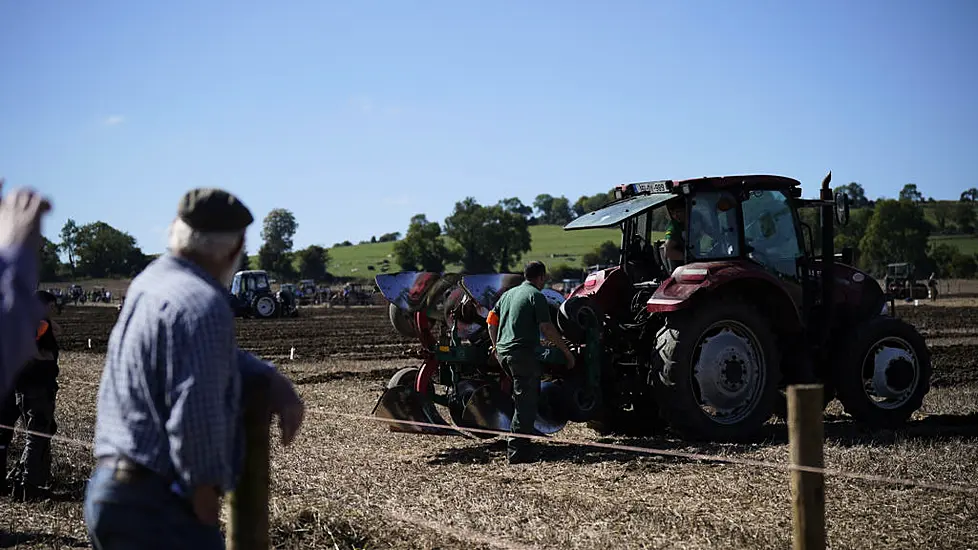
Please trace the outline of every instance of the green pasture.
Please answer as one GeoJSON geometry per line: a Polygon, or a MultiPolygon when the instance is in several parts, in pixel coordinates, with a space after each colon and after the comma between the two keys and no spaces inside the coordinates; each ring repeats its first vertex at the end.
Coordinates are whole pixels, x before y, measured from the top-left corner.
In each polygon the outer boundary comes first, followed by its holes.
{"type": "Polygon", "coordinates": [[[934,236],[929,239],[930,245],[946,244],[957,248],[961,253],[968,254],[978,254],[978,236],[974,235],[950,235],[948,236],[934,236]]]}
{"type": "MultiPolygon", "coordinates": [[[[542,261],[550,266],[565,264],[569,266],[581,266],[581,256],[591,251],[605,241],[610,240],[618,244],[621,238],[619,229],[608,229],[573,231],[564,231],[560,226],[530,226],[532,250],[522,258],[521,262],[536,260],[542,261]]],[[[346,247],[335,247],[329,249],[330,260],[329,271],[334,275],[342,277],[357,277],[370,278],[381,271],[386,259],[389,263],[389,272],[399,271],[393,251],[393,243],[368,243],[346,247]]],[[[461,266],[448,266],[448,270],[458,270],[461,266]]]]}

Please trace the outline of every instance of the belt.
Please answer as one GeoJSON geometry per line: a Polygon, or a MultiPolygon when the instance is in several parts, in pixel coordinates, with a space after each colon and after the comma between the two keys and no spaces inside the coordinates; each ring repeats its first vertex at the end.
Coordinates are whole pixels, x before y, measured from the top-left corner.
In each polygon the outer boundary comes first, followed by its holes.
{"type": "Polygon", "coordinates": [[[114,480],[122,482],[131,482],[146,478],[155,475],[155,472],[144,466],[139,464],[124,456],[117,455],[113,456],[104,457],[98,460],[98,467],[106,468],[112,470],[114,480]]]}

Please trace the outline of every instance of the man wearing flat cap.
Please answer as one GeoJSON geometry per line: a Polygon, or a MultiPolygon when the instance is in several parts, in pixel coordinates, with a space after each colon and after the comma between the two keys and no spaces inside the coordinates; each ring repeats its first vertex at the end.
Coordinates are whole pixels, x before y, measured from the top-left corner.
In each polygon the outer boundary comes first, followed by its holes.
{"type": "Polygon", "coordinates": [[[243,252],[245,231],[254,219],[241,200],[220,189],[193,189],[182,198],[170,229],[168,252],[155,261],[133,280],[110,338],[98,399],[94,454],[99,462],[87,487],[84,514],[94,548],[225,548],[218,521],[221,495],[234,488],[242,461],[243,442],[241,389],[244,381],[269,390],[273,413],[279,415],[283,444],[290,444],[302,422],[304,408],[289,380],[272,366],[237,348],[233,315],[226,292],[243,252]]]}

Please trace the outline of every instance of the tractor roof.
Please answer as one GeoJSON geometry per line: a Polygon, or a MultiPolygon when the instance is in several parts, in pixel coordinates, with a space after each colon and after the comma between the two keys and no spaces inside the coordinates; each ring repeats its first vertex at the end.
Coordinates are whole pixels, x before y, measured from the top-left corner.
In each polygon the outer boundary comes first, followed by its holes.
{"type": "Polygon", "coordinates": [[[262,274],[267,275],[267,271],[263,270],[243,270],[237,272],[236,275],[258,275],[262,274]]]}
{"type": "Polygon", "coordinates": [[[604,228],[617,226],[626,219],[639,215],[683,194],[692,192],[738,188],[748,191],[760,189],[785,190],[797,189],[801,182],[792,178],[774,175],[736,175],[734,176],[713,176],[675,181],[671,180],[649,181],[619,185],[614,190],[616,200],[602,208],[579,217],[564,227],[565,230],[604,228]]]}

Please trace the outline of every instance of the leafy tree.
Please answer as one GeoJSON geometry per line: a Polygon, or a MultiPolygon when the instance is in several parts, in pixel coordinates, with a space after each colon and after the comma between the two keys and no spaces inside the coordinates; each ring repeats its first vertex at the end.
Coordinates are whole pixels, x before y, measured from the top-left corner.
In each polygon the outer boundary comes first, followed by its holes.
{"type": "Polygon", "coordinates": [[[61,243],[58,248],[67,255],[70,268],[73,275],[75,274],[76,262],[77,237],[79,229],[76,222],[73,219],[69,218],[61,229],[60,235],[61,243]]]}
{"type": "Polygon", "coordinates": [[[925,261],[927,257],[927,245],[930,234],[930,226],[924,218],[923,210],[913,202],[907,201],[881,200],[877,203],[860,243],[862,262],[868,268],[876,272],[884,272],[886,264],[907,261],[917,263],[925,261]]]}
{"type": "Polygon", "coordinates": [[[933,208],[933,212],[935,219],[935,223],[938,233],[946,233],[949,229],[949,220],[953,213],[954,208],[950,202],[942,201],[936,203],[933,208]]]}
{"type": "Polygon", "coordinates": [[[57,280],[61,264],[60,258],[58,252],[60,247],[53,242],[42,236],[42,242],[39,259],[39,275],[41,281],[53,281],[57,280]]]}
{"type": "Polygon", "coordinates": [[[264,218],[261,236],[262,240],[273,250],[277,252],[291,252],[293,247],[293,239],[298,227],[298,224],[292,212],[286,209],[279,208],[273,210],[264,218]]]}
{"type": "Polygon", "coordinates": [[[296,253],[299,275],[304,279],[324,280],[326,276],[329,259],[328,251],[321,246],[316,245],[312,245],[296,253]]]}
{"type": "Polygon", "coordinates": [[[960,201],[974,202],[978,201],[978,188],[971,188],[961,193],[960,197],[960,201]]]}
{"type": "Polygon", "coordinates": [[[524,253],[530,251],[531,243],[527,219],[520,215],[507,211],[499,205],[484,207],[470,197],[456,204],[453,214],[445,220],[445,234],[458,244],[457,254],[467,272],[474,273],[493,271],[497,265],[500,272],[507,272],[514,263],[519,261],[524,253]]]}
{"type": "Polygon", "coordinates": [[[924,198],[922,194],[918,189],[916,184],[910,183],[905,185],[899,194],[899,200],[917,203],[923,202],[924,198]]]}
{"type": "Polygon", "coordinates": [[[954,257],[953,257],[950,270],[951,276],[957,278],[974,278],[978,270],[978,262],[976,262],[976,257],[972,255],[971,256],[960,253],[954,257]]]}
{"type": "Polygon", "coordinates": [[[499,204],[504,210],[528,218],[533,215],[533,210],[531,207],[527,206],[518,198],[512,197],[514,198],[507,198],[500,201],[499,204]]]}
{"type": "Polygon", "coordinates": [[[124,276],[134,276],[146,266],[148,261],[132,236],[100,221],[79,227],[75,239],[75,253],[78,264],[77,269],[83,275],[91,277],[124,276]]]}
{"type": "Polygon", "coordinates": [[[551,206],[551,210],[549,218],[550,223],[554,225],[558,225],[562,226],[568,224],[573,218],[570,204],[568,199],[564,197],[559,197],[554,199],[554,201],[551,206]]]}
{"type": "Polygon", "coordinates": [[[395,259],[403,271],[424,271],[440,273],[444,271],[446,262],[449,258],[449,252],[441,236],[442,230],[438,222],[429,222],[424,214],[419,214],[412,217],[405,237],[394,244],[395,259]]]}
{"type": "Polygon", "coordinates": [[[835,188],[835,192],[842,192],[848,195],[852,208],[862,208],[870,206],[870,201],[867,199],[864,188],[857,182],[851,182],[851,183],[841,186],[835,188]]]}
{"type": "Polygon", "coordinates": [[[545,223],[549,223],[549,215],[552,209],[554,197],[548,194],[539,194],[534,200],[533,206],[540,215],[541,222],[545,223]]]}
{"type": "Polygon", "coordinates": [[[274,273],[283,278],[291,278],[296,274],[292,259],[293,239],[299,225],[291,211],[279,208],[271,211],[264,219],[261,237],[264,242],[258,251],[260,268],[274,273]]]}
{"type": "Polygon", "coordinates": [[[401,237],[401,233],[397,232],[387,233],[380,236],[377,241],[382,243],[387,242],[396,242],[401,237]]]}
{"type": "Polygon", "coordinates": [[[614,192],[610,191],[606,193],[600,193],[590,196],[582,196],[573,204],[573,212],[575,216],[580,216],[600,209],[614,200],[614,192]]]}
{"type": "Polygon", "coordinates": [[[548,194],[542,194],[537,196],[534,202],[534,206],[540,213],[540,223],[552,225],[564,225],[570,222],[573,217],[569,201],[564,197],[554,197],[548,194]]]}
{"type": "Polygon", "coordinates": [[[614,265],[619,263],[621,252],[620,247],[615,243],[609,240],[604,242],[593,250],[582,257],[582,264],[586,267],[596,265],[614,265]]]}
{"type": "Polygon", "coordinates": [[[952,265],[956,257],[961,255],[960,251],[956,248],[947,244],[942,243],[931,247],[929,256],[935,266],[938,277],[947,277],[951,276],[952,265]]]}
{"type": "Polygon", "coordinates": [[[551,278],[555,281],[560,281],[566,279],[580,279],[582,275],[582,271],[581,268],[569,266],[565,264],[560,264],[548,269],[551,278]]]}
{"type": "Polygon", "coordinates": [[[297,274],[294,265],[294,254],[291,252],[279,252],[275,250],[266,242],[258,249],[258,263],[259,269],[267,271],[283,279],[293,279],[297,274]]]}
{"type": "Polygon", "coordinates": [[[976,216],[974,206],[971,201],[963,201],[956,204],[952,214],[954,223],[962,233],[971,234],[975,229],[976,216]]]}

